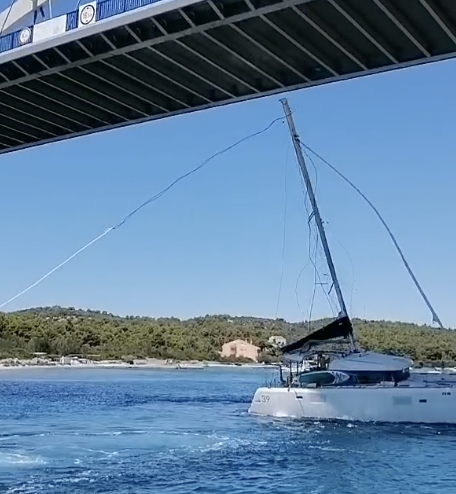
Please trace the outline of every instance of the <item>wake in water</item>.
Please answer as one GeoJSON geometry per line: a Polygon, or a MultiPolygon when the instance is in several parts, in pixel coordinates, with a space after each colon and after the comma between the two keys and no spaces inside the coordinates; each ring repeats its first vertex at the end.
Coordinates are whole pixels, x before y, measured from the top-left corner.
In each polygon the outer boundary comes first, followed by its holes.
{"type": "Polygon", "coordinates": [[[58,373],[54,370],[38,381],[28,381],[26,370],[9,383],[0,374],[0,395],[10,411],[2,417],[2,429],[0,437],[0,492],[11,494],[93,494],[103,492],[114,494],[179,494],[183,493],[230,494],[270,494],[300,492],[326,494],[352,494],[379,493],[426,494],[437,491],[443,494],[455,494],[456,477],[453,473],[456,428],[310,421],[253,417],[246,413],[251,393],[265,377],[263,371],[245,373],[211,370],[206,372],[128,374],[121,371],[108,371],[110,378],[94,381],[103,371],[75,372],[59,382],[58,373]]]}

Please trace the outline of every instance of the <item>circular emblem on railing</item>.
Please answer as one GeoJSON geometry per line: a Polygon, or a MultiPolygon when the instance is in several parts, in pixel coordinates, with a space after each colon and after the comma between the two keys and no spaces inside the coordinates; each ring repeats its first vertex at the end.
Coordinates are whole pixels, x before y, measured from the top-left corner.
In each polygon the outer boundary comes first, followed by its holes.
{"type": "Polygon", "coordinates": [[[29,42],[31,38],[31,31],[29,28],[25,28],[20,32],[19,37],[19,41],[21,44],[25,44],[29,42]]]}
{"type": "Polygon", "coordinates": [[[84,25],[90,24],[94,19],[95,15],[95,9],[93,5],[89,4],[85,6],[81,9],[80,16],[80,23],[84,25]]]}

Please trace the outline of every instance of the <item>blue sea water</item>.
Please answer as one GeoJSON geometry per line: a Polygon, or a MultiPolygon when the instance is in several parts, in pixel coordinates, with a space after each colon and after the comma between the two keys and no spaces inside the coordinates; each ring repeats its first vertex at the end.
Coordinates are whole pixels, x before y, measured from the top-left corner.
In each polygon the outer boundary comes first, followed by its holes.
{"type": "Polygon", "coordinates": [[[90,494],[95,493],[130,494],[261,494],[426,494],[430,493],[451,494],[456,493],[456,428],[417,426],[308,422],[254,417],[246,413],[254,390],[268,379],[268,371],[247,369],[217,369],[160,371],[154,370],[70,369],[22,370],[0,371],[0,493],[90,494]]]}

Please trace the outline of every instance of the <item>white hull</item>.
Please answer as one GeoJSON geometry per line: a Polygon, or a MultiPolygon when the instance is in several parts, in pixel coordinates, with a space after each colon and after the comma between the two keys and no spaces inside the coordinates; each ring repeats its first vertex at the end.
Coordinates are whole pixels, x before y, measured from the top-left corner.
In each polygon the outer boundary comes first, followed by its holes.
{"type": "Polygon", "coordinates": [[[333,419],[355,421],[395,422],[422,423],[439,423],[456,424],[456,388],[450,383],[443,385],[434,384],[430,386],[418,383],[410,383],[409,386],[369,386],[318,388],[298,388],[266,387],[257,389],[248,413],[266,416],[317,419],[333,419]]]}

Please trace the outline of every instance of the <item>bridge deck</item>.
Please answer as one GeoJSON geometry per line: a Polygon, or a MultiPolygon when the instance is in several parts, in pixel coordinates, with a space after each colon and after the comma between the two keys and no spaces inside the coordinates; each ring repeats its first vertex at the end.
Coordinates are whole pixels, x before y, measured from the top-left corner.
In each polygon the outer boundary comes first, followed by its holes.
{"type": "Polygon", "coordinates": [[[83,5],[76,11],[0,38],[0,153],[44,143],[247,99],[451,57],[456,54],[456,2],[448,0],[202,0],[103,0],[83,5]]]}

